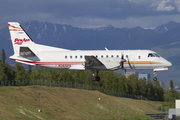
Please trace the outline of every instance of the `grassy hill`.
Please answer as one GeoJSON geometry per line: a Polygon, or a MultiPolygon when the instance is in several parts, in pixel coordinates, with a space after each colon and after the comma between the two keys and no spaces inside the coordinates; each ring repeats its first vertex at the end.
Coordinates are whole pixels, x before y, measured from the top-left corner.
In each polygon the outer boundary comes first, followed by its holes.
{"type": "Polygon", "coordinates": [[[138,119],[143,119],[141,120],[149,119],[153,119],[145,115],[145,113],[156,113],[160,111],[158,111],[144,101],[130,99],[126,98],[114,97],[100,93],[102,100],[100,101],[98,100],[99,96],[99,91],[91,91],[76,89],[66,88],[52,87],[30,86],[24,87],[0,87],[0,119],[5,120],[32,120],[36,119],[43,120],[85,120],[105,120],[103,119],[112,120],[117,119],[121,120],[128,119],[126,120],[138,119]],[[40,104],[42,112],[40,113],[38,112],[39,104],[39,97],[38,93],[41,93],[40,104]]]}

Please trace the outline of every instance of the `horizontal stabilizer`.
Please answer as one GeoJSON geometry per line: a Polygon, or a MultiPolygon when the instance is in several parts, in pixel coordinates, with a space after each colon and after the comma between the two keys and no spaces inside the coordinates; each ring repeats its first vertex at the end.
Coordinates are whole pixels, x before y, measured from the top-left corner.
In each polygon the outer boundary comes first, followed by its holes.
{"type": "Polygon", "coordinates": [[[20,56],[25,57],[32,57],[36,55],[27,47],[20,47],[20,56]]]}

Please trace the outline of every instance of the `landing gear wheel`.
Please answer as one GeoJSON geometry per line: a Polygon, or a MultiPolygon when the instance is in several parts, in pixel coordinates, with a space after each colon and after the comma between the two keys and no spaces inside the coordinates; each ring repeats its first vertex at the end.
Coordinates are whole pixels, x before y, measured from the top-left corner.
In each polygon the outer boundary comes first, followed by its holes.
{"type": "Polygon", "coordinates": [[[156,81],[157,81],[157,77],[154,77],[153,80],[156,81]]]}
{"type": "Polygon", "coordinates": [[[96,77],[94,76],[93,75],[91,79],[93,80],[91,81],[96,81],[96,77]]]}
{"type": "Polygon", "coordinates": [[[96,77],[93,70],[93,74],[91,79],[93,80],[91,81],[100,81],[100,77],[98,76],[98,72],[100,71],[96,71],[97,73],[96,77]]]}
{"type": "Polygon", "coordinates": [[[100,77],[96,76],[98,77],[95,76],[92,76],[91,80],[92,78],[92,81],[100,81],[100,77]]]}
{"type": "Polygon", "coordinates": [[[98,75],[96,78],[96,81],[100,81],[100,77],[98,75]]]}

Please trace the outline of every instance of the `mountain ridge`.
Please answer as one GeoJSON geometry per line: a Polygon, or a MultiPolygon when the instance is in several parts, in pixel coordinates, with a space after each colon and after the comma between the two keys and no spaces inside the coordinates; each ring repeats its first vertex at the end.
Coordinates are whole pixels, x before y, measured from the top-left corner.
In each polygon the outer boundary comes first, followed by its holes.
{"type": "MultiPolygon", "coordinates": [[[[155,51],[174,64],[170,69],[171,74],[175,76],[173,72],[175,70],[180,72],[178,69],[180,66],[177,62],[180,58],[178,54],[180,50],[178,47],[180,46],[180,27],[178,23],[175,27],[173,22],[171,22],[167,23],[167,26],[171,26],[167,31],[158,33],[155,29],[144,29],[138,26],[133,28],[116,28],[110,25],[111,26],[96,28],[81,28],[75,27],[68,25],[54,24],[47,22],[43,22],[34,21],[22,23],[22,26],[26,31],[35,43],[51,46],[74,50],[103,50],[106,46],[110,51],[115,49],[119,50],[126,49],[151,49],[155,51]],[[172,52],[174,52],[178,53],[173,56],[172,52]],[[170,24],[172,23],[172,27],[170,24]],[[166,51],[165,53],[162,51],[166,51]]],[[[13,49],[11,45],[12,44],[10,38],[8,27],[6,27],[0,30],[0,39],[2,44],[0,44],[0,48],[5,50],[7,57],[13,55],[13,49]]],[[[166,81],[171,79],[166,73],[162,73],[158,74],[158,78],[160,78],[160,81],[166,81]]],[[[15,63],[7,59],[7,62],[13,65],[15,63]]],[[[172,78],[176,81],[178,81],[178,77],[172,78]]],[[[159,27],[166,25],[165,23],[159,27]]]]}
{"type": "Polygon", "coordinates": [[[172,21],[167,22],[169,23],[163,24],[155,28],[154,31],[156,31],[158,33],[162,33],[174,28],[175,28],[180,25],[180,23],[179,23],[172,21]]]}

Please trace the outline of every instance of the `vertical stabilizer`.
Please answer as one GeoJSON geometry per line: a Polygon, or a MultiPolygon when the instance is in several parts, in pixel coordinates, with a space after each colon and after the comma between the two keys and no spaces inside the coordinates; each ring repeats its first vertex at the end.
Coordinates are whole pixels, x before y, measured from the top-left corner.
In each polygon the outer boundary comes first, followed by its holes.
{"type": "Polygon", "coordinates": [[[14,51],[14,55],[15,55],[19,56],[20,54],[20,47],[26,47],[31,46],[35,44],[28,35],[23,29],[18,22],[8,22],[9,29],[11,37],[13,47],[14,51]]]}

